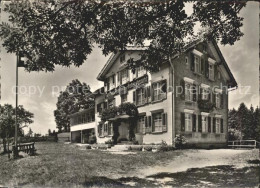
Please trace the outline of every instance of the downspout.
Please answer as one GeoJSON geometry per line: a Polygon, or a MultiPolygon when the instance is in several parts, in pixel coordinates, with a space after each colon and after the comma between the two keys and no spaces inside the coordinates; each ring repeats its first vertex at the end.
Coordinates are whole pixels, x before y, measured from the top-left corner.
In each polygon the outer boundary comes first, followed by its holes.
{"type": "Polygon", "coordinates": [[[169,61],[172,71],[172,143],[174,146],[175,131],[175,116],[174,111],[175,113],[175,100],[174,95],[175,97],[174,80],[174,67],[172,62],[171,57],[167,58],[169,59],[169,61]]]}

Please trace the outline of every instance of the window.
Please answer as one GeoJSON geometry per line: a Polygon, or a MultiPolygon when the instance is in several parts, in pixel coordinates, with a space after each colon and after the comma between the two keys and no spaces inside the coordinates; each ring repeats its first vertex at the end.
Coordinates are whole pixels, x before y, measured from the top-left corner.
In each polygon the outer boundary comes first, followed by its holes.
{"type": "Polygon", "coordinates": [[[188,113],[185,113],[185,130],[188,131],[192,131],[192,114],[188,113]]]}
{"type": "Polygon", "coordinates": [[[124,84],[128,82],[129,80],[128,74],[129,70],[127,69],[125,69],[121,71],[121,84],[124,84]]]}
{"type": "Polygon", "coordinates": [[[108,135],[110,135],[110,137],[113,133],[113,127],[111,122],[109,122],[108,125],[108,135]]]}
{"type": "Polygon", "coordinates": [[[220,133],[220,118],[216,118],[216,133],[220,133]]]}
{"type": "Polygon", "coordinates": [[[121,97],[121,103],[123,103],[127,102],[127,94],[122,94],[121,97]]]}
{"type": "Polygon", "coordinates": [[[209,90],[205,88],[202,88],[201,99],[204,100],[208,100],[209,98],[209,90]]]}
{"type": "Polygon", "coordinates": [[[206,116],[202,116],[202,132],[207,132],[208,122],[208,117],[206,116]]]}
{"type": "Polygon", "coordinates": [[[220,94],[218,93],[214,96],[216,96],[216,107],[219,108],[220,108],[220,94]]]}
{"type": "Polygon", "coordinates": [[[137,68],[137,77],[141,77],[141,76],[145,75],[146,71],[143,66],[141,66],[137,68]]]}
{"type": "Polygon", "coordinates": [[[166,88],[167,90],[166,80],[162,81],[155,83],[152,84],[153,94],[153,101],[156,101],[161,100],[166,98],[166,88]]]}
{"type": "Polygon", "coordinates": [[[122,56],[121,54],[120,61],[121,64],[125,62],[125,54],[123,54],[122,56]]]}
{"type": "Polygon", "coordinates": [[[139,88],[141,89],[137,89],[136,93],[137,91],[137,105],[141,105],[145,104],[145,98],[146,100],[145,95],[145,88],[139,88]]]}
{"type": "Polygon", "coordinates": [[[197,73],[201,73],[201,61],[200,57],[199,57],[195,55],[194,57],[195,71],[197,73]]]}
{"type": "Polygon", "coordinates": [[[153,114],[153,132],[162,132],[162,113],[155,113],[157,114],[153,114]]]}
{"type": "Polygon", "coordinates": [[[136,133],[140,133],[145,132],[144,128],[145,130],[145,116],[140,116],[138,120],[138,121],[136,129],[136,133]]]}
{"type": "Polygon", "coordinates": [[[116,88],[115,87],[115,75],[113,75],[109,78],[109,82],[108,86],[109,86],[108,90],[116,88]]]}
{"type": "Polygon", "coordinates": [[[210,80],[214,80],[214,65],[210,63],[209,64],[209,78],[210,80]]]}
{"type": "Polygon", "coordinates": [[[191,84],[187,82],[185,82],[185,100],[190,101],[192,101],[193,94],[192,89],[192,84],[191,84]]]}
{"type": "Polygon", "coordinates": [[[102,109],[103,111],[102,107],[102,103],[98,103],[100,104],[97,104],[97,111],[98,113],[102,113],[102,109]]]}

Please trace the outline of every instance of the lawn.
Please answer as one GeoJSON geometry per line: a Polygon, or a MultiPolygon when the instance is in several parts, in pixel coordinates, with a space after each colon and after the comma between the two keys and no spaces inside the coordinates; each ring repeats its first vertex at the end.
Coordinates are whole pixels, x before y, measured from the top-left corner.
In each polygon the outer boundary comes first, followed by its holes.
{"type": "MultiPolygon", "coordinates": [[[[227,164],[213,166],[201,168],[192,168],[178,172],[170,171],[169,172],[163,171],[148,175],[146,175],[145,170],[149,170],[156,166],[166,167],[173,162],[180,164],[184,159],[187,161],[189,155],[193,156],[199,155],[200,150],[181,150],[157,153],[147,152],[139,152],[135,154],[122,155],[118,154],[113,154],[106,151],[96,150],[84,150],[74,145],[67,145],[59,143],[49,143],[36,143],[37,155],[23,158],[16,160],[8,160],[7,155],[0,155],[0,185],[13,186],[17,185],[20,186],[33,187],[38,186],[43,187],[73,187],[96,186],[152,186],[165,185],[178,187],[188,185],[188,186],[197,185],[208,186],[212,185],[217,186],[229,186],[234,185],[239,186],[256,186],[258,181],[259,173],[258,159],[250,152],[248,159],[256,159],[253,163],[246,164],[241,168],[237,168],[233,165],[227,164]]],[[[244,160],[247,156],[247,152],[240,156],[244,160]]]]}

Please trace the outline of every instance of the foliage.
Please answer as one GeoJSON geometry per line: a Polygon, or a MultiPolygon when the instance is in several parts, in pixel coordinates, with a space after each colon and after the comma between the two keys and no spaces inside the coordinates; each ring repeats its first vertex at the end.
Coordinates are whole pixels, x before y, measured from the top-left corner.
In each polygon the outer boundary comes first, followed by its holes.
{"type": "Polygon", "coordinates": [[[58,96],[58,100],[56,104],[57,108],[54,112],[55,119],[58,130],[60,132],[64,131],[65,132],[69,132],[70,130],[70,126],[69,115],[70,115],[79,111],[79,110],[94,107],[94,101],[90,96],[91,93],[90,88],[85,82],[81,83],[77,78],[76,80],[72,80],[72,82],[68,84],[65,91],[60,92],[60,95],[58,96]]]}
{"type": "Polygon", "coordinates": [[[186,140],[185,136],[178,134],[174,139],[175,147],[178,149],[183,149],[187,143],[187,138],[186,140]]]}
{"type": "Polygon", "coordinates": [[[107,1],[103,0],[99,1],[71,0],[51,0],[38,2],[23,0],[23,1],[7,3],[4,9],[9,15],[9,20],[10,24],[6,23],[1,24],[0,36],[3,41],[3,46],[10,52],[22,51],[27,58],[25,65],[26,71],[54,71],[56,65],[66,66],[68,67],[72,65],[79,66],[84,62],[92,51],[95,44],[101,48],[104,55],[120,50],[124,50],[128,44],[142,46],[146,45],[148,50],[143,52],[139,60],[128,59],[130,69],[141,64],[150,71],[156,71],[164,60],[170,60],[169,57],[184,50],[187,44],[198,39],[215,39],[221,42],[221,44],[233,44],[243,36],[241,30],[243,18],[238,15],[247,2],[223,1],[193,1],[193,11],[189,16],[185,9],[185,5],[186,1],[152,1],[149,3],[142,1],[107,1]],[[194,31],[196,22],[199,22],[202,28],[201,32],[197,35],[194,31]]]}
{"type": "Polygon", "coordinates": [[[97,140],[96,136],[94,134],[90,136],[89,141],[90,144],[95,144],[97,140]]]}
{"type": "Polygon", "coordinates": [[[198,99],[198,106],[201,111],[205,112],[209,112],[213,111],[215,106],[210,100],[206,100],[198,99]]]}
{"type": "Polygon", "coordinates": [[[145,146],[143,147],[145,151],[152,151],[153,148],[150,146],[145,146]]]}
{"type": "Polygon", "coordinates": [[[33,132],[31,128],[29,128],[28,134],[27,132],[28,137],[32,137],[33,136],[33,132]]]}
{"type": "Polygon", "coordinates": [[[160,145],[157,149],[158,152],[162,152],[174,150],[174,147],[170,145],[169,146],[166,142],[162,140],[161,144],[160,145]]]}
{"type": "Polygon", "coordinates": [[[102,111],[101,117],[102,121],[106,121],[111,118],[113,118],[117,115],[121,115],[126,114],[130,116],[135,117],[138,115],[138,110],[135,104],[127,102],[128,103],[123,103],[118,106],[119,107],[114,106],[106,109],[102,111]]]}
{"type": "Polygon", "coordinates": [[[111,118],[113,118],[117,115],[118,109],[118,107],[114,106],[103,110],[101,115],[101,119],[102,121],[106,121],[111,118]]]}
{"type": "Polygon", "coordinates": [[[111,144],[112,145],[114,143],[113,140],[109,139],[111,140],[106,141],[105,144],[111,144]]]}
{"type": "Polygon", "coordinates": [[[228,122],[229,140],[246,139],[252,139],[260,141],[260,112],[258,107],[255,109],[251,106],[249,110],[244,103],[241,103],[238,109],[238,110],[233,109],[229,110],[228,117],[228,122]]]}
{"type": "MultiPolygon", "coordinates": [[[[14,106],[7,104],[3,105],[0,105],[0,136],[3,140],[4,153],[5,151],[6,153],[6,143],[9,138],[14,137],[15,131],[15,108],[12,107],[14,106]]],[[[23,106],[19,105],[17,109],[17,116],[18,132],[18,136],[21,135],[22,135],[22,128],[26,127],[29,124],[33,123],[33,121],[32,119],[34,115],[30,112],[24,109],[23,106]]]]}

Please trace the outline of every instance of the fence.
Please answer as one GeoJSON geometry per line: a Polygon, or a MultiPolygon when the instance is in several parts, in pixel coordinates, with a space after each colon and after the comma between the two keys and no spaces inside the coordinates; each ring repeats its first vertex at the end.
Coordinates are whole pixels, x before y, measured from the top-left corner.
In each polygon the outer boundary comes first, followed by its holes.
{"type": "Polygon", "coordinates": [[[259,142],[255,140],[237,140],[235,141],[228,141],[228,147],[235,148],[252,148],[257,149],[255,148],[260,148],[259,145],[260,147],[260,142],[259,142]]]}

